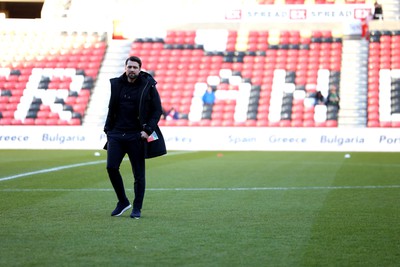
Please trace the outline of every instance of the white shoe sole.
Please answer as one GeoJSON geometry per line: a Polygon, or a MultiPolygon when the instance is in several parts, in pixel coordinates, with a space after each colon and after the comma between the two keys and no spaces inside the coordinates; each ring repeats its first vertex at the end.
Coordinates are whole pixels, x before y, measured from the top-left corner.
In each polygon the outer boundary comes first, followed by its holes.
{"type": "Polygon", "coordinates": [[[119,214],[114,215],[114,217],[116,217],[120,216],[126,211],[132,207],[132,205],[130,205],[128,206],[122,210],[119,214]]]}

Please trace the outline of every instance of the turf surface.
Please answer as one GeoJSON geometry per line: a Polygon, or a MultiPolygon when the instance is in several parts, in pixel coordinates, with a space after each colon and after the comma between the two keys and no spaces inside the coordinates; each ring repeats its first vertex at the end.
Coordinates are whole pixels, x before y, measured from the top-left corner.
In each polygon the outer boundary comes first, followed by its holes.
{"type": "MultiPolygon", "coordinates": [[[[94,151],[18,150],[0,150],[0,227],[0,266],[400,266],[400,158],[398,153],[351,153],[351,158],[345,158],[342,152],[171,152],[166,156],[147,161],[147,189],[141,220],[130,219],[128,211],[120,217],[111,217],[110,213],[115,206],[116,200],[105,171],[105,153],[94,157],[94,151]]],[[[133,181],[128,161],[124,161],[121,169],[129,197],[133,197],[133,181]]]]}

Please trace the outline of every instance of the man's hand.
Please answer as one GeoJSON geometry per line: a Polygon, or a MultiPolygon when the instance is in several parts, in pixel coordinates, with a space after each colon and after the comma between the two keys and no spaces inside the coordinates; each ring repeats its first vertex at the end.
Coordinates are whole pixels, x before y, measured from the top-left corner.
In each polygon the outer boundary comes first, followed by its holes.
{"type": "Polygon", "coordinates": [[[142,139],[146,139],[150,136],[144,131],[141,131],[141,137],[142,139]]]}

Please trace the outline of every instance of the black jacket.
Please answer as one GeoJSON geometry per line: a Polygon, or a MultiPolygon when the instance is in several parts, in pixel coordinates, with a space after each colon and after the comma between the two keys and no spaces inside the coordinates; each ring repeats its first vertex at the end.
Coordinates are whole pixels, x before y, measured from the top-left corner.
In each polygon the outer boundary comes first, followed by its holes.
{"type": "MultiPolygon", "coordinates": [[[[143,80],[143,87],[141,90],[141,96],[139,102],[139,120],[145,132],[149,135],[154,131],[157,133],[159,139],[152,142],[145,142],[145,158],[151,158],[163,155],[167,153],[164,138],[157,124],[162,114],[161,100],[156,87],[157,82],[154,79],[149,73],[141,71],[138,78],[143,80]]],[[[104,128],[105,133],[113,129],[115,122],[117,108],[119,104],[119,97],[122,87],[122,83],[127,82],[127,77],[125,73],[119,77],[110,79],[111,87],[111,93],[107,116],[104,128]]],[[[107,143],[104,148],[106,149],[107,143]]]]}

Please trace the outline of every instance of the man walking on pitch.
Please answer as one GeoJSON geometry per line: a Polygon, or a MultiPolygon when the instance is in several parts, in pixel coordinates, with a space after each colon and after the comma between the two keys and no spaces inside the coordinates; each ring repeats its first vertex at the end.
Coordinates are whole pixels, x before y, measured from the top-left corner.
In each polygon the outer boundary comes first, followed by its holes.
{"type": "Polygon", "coordinates": [[[162,114],[162,109],[160,97],[156,88],[156,82],[150,74],[141,70],[142,64],[141,59],[132,55],[125,62],[125,73],[118,77],[110,79],[111,87],[111,93],[104,130],[107,136],[107,142],[104,148],[107,150],[107,169],[108,175],[117,197],[118,201],[116,208],[112,211],[111,216],[119,216],[132,207],[126,195],[123,180],[119,168],[126,153],[129,158],[134,178],[134,192],[133,209],[130,217],[137,219],[141,217],[141,212],[145,191],[146,182],[145,177],[145,159],[160,156],[166,154],[166,149],[163,136],[157,124],[162,114]]]}

